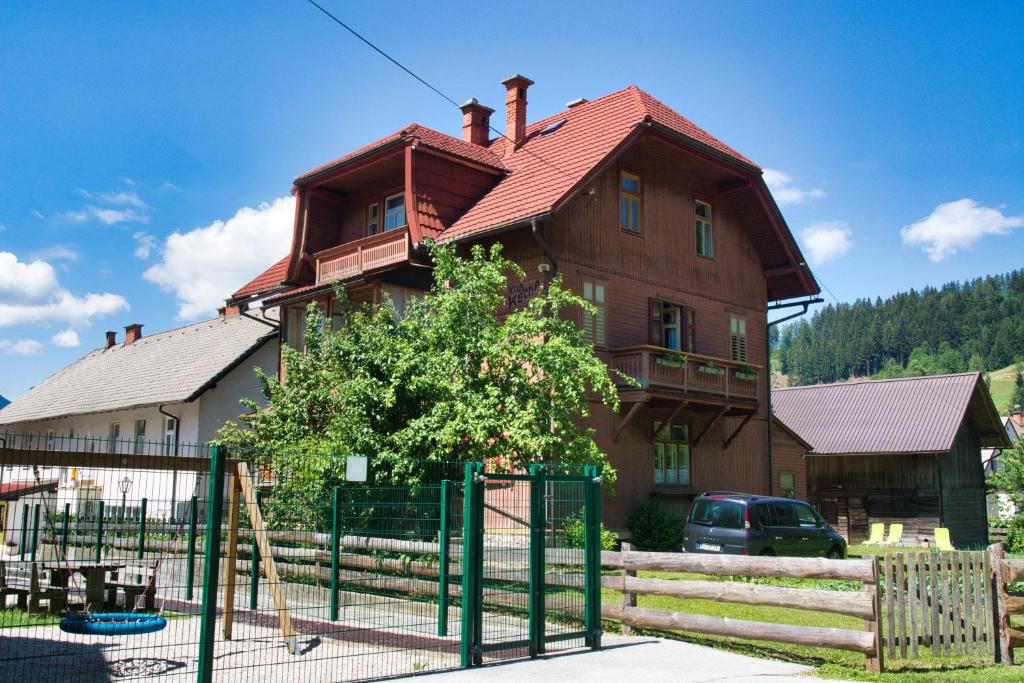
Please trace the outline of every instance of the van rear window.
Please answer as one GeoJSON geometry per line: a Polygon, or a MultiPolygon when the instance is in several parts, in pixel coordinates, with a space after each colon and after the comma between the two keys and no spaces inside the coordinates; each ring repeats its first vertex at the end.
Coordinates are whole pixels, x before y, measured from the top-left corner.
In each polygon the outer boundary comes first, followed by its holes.
{"type": "Polygon", "coordinates": [[[690,522],[706,526],[711,526],[730,529],[743,529],[743,505],[737,502],[725,500],[704,499],[695,501],[690,518],[690,522]]]}

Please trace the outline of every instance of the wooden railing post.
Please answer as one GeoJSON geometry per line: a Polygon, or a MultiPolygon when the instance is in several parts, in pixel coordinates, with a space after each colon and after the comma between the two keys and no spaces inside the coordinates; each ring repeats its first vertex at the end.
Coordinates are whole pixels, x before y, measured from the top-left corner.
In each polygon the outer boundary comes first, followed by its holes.
{"type": "Polygon", "coordinates": [[[990,575],[989,580],[992,597],[993,615],[993,651],[995,662],[1010,666],[1014,663],[1013,651],[1010,640],[1011,630],[1007,599],[1003,561],[1004,551],[1002,544],[998,543],[988,546],[987,553],[989,557],[990,575]]]}
{"type": "Polygon", "coordinates": [[[881,634],[881,621],[882,617],[879,562],[877,558],[872,562],[873,568],[872,572],[873,576],[871,581],[864,584],[863,590],[872,595],[873,609],[873,618],[867,624],[867,630],[874,634],[874,653],[867,656],[866,665],[867,672],[881,673],[884,668],[883,646],[881,634]]]}
{"type": "MultiPolygon", "coordinates": [[[[636,577],[637,572],[634,570],[627,569],[627,557],[629,552],[633,550],[633,546],[628,542],[621,543],[621,551],[623,563],[623,574],[621,604],[623,609],[637,606],[637,601],[636,594],[631,592],[627,592],[626,583],[627,577],[636,577]]],[[[632,628],[623,620],[621,628],[622,635],[627,636],[632,635],[632,628]]]]}

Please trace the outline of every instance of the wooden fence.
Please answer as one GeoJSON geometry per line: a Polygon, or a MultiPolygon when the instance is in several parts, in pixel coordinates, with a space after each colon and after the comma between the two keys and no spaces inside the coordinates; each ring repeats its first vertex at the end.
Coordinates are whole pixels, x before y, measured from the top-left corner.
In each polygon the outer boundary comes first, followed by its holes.
{"type": "Polygon", "coordinates": [[[932,552],[887,554],[878,558],[883,605],[882,640],[888,657],[916,658],[929,649],[934,656],[990,655],[994,652],[992,642],[993,617],[990,584],[991,570],[989,552],[932,552]]]}
{"type": "Polygon", "coordinates": [[[602,558],[606,565],[622,568],[622,575],[602,577],[602,587],[623,591],[622,605],[602,605],[602,617],[620,620],[625,627],[663,629],[854,651],[867,655],[866,667],[869,671],[880,672],[883,666],[879,626],[880,605],[878,566],[872,559],[854,560],[729,556],[671,553],[632,552],[627,543],[616,558],[602,558]],[[688,599],[704,599],[732,603],[789,608],[853,616],[865,620],[866,630],[795,626],[636,607],[636,594],[665,595],[688,599]],[[635,577],[638,570],[698,573],[702,575],[846,580],[862,582],[862,590],[845,592],[818,589],[760,585],[725,581],[676,581],[635,577]]]}

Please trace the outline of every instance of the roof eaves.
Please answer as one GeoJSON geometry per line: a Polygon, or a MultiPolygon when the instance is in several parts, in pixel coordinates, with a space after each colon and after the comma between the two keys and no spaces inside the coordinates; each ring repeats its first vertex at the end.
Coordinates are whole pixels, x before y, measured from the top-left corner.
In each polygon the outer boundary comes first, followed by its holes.
{"type": "Polygon", "coordinates": [[[190,403],[197,399],[208,390],[216,386],[218,382],[242,363],[251,356],[273,337],[277,336],[278,332],[275,330],[263,336],[215,375],[184,399],[184,403],[190,403]]]}
{"type": "Polygon", "coordinates": [[[292,183],[296,186],[304,186],[317,179],[364,160],[390,148],[402,146],[410,143],[404,132],[397,137],[348,158],[343,158],[337,162],[296,177],[292,183]]]}
{"type": "Polygon", "coordinates": [[[484,229],[476,230],[467,233],[446,238],[445,232],[440,233],[436,241],[441,244],[450,243],[456,243],[463,240],[474,240],[513,230],[528,225],[534,220],[544,220],[550,218],[552,212],[550,208],[534,214],[491,226],[484,229]]]}

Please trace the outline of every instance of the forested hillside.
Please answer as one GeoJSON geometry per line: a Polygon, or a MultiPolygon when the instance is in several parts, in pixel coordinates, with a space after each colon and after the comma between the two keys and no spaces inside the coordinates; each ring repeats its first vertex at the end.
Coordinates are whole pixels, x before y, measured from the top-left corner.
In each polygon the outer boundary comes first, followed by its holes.
{"type": "Polygon", "coordinates": [[[841,381],[850,377],[868,375],[886,377],[1001,368],[1019,360],[1024,354],[1024,270],[1017,270],[1003,275],[988,276],[964,283],[954,282],[941,287],[900,293],[886,299],[858,300],[851,304],[830,305],[815,312],[811,318],[786,326],[773,339],[777,367],[789,377],[790,385],[841,381]]]}

